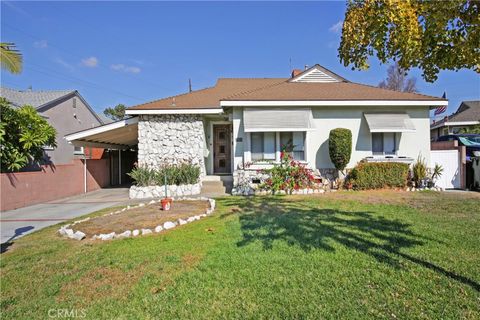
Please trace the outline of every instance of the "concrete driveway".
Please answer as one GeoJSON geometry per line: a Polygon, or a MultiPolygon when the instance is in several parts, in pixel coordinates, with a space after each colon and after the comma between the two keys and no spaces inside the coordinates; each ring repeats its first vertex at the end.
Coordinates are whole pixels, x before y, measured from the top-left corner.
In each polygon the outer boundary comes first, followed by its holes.
{"type": "Polygon", "coordinates": [[[24,235],[51,225],[103,209],[109,207],[129,202],[128,192],[128,188],[111,188],[107,189],[102,189],[88,193],[83,195],[66,198],[8,211],[0,212],[0,219],[1,231],[0,235],[2,244],[8,241],[14,240],[24,235]]]}

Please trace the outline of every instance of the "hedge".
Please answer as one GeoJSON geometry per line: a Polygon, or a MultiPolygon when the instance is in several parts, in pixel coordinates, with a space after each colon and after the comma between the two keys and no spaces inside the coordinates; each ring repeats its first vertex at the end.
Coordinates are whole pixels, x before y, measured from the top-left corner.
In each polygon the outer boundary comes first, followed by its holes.
{"type": "Polygon", "coordinates": [[[330,158],[332,162],[337,170],[344,170],[350,160],[352,149],[352,134],[349,129],[341,128],[337,128],[330,131],[329,138],[329,152],[330,158]]]}
{"type": "Polygon", "coordinates": [[[353,189],[361,190],[372,189],[377,189],[389,187],[406,187],[408,178],[409,165],[404,163],[378,163],[360,162],[349,174],[347,183],[352,185],[353,189]]]}

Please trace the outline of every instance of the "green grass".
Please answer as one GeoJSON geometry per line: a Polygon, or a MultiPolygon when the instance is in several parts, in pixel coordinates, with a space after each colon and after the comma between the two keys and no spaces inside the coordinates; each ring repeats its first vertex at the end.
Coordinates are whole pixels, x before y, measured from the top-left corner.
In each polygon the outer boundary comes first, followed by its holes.
{"type": "Polygon", "coordinates": [[[218,207],[213,216],[172,230],[163,234],[101,243],[77,242],[59,238],[55,233],[58,227],[51,227],[19,239],[1,258],[1,312],[4,319],[46,319],[50,309],[82,310],[88,319],[114,318],[127,319],[297,318],[456,319],[480,319],[480,196],[428,192],[414,193],[382,192],[342,192],[316,196],[263,197],[248,198],[230,197],[217,201],[218,207]]]}

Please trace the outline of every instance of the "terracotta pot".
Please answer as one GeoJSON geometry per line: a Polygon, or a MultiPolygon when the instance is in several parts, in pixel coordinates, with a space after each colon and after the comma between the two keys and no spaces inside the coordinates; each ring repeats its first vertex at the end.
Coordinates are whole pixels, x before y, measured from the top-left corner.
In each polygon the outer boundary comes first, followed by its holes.
{"type": "Polygon", "coordinates": [[[165,199],[161,199],[161,203],[162,209],[163,210],[167,211],[171,209],[171,207],[173,200],[170,198],[163,198],[165,199]]]}

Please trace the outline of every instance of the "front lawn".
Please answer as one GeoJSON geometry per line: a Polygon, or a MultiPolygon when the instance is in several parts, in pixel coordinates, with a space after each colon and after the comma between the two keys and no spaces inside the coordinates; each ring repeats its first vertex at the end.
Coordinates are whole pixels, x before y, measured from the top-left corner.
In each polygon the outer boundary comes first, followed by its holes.
{"type": "Polygon", "coordinates": [[[56,233],[58,226],[45,229],[20,239],[1,256],[1,311],[3,319],[46,319],[59,310],[75,311],[89,319],[118,318],[124,319],[231,318],[304,318],[459,319],[480,319],[480,194],[375,191],[371,192],[340,192],[321,195],[241,198],[231,197],[218,200],[213,216],[160,234],[107,242],[76,241],[60,238],[56,233]]]}

